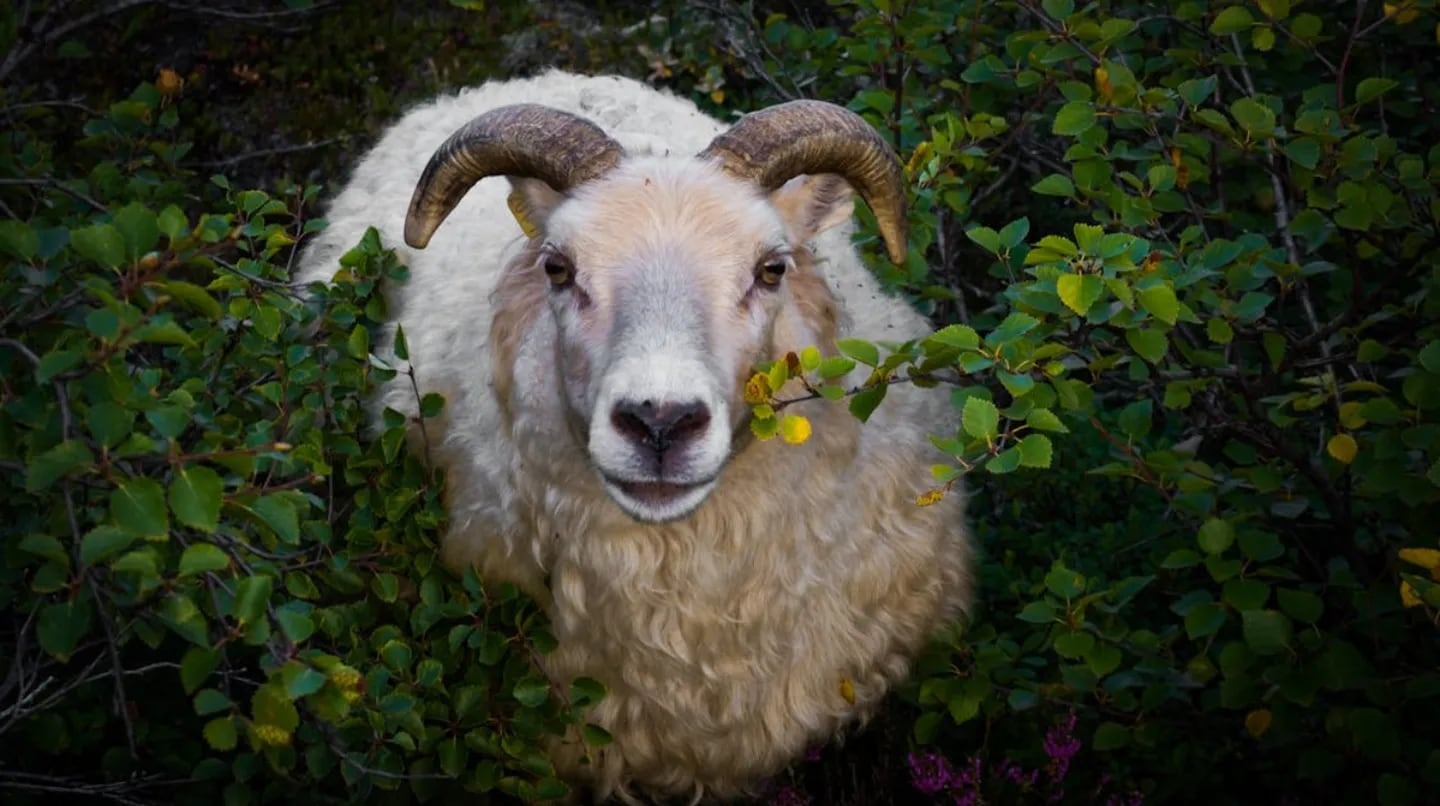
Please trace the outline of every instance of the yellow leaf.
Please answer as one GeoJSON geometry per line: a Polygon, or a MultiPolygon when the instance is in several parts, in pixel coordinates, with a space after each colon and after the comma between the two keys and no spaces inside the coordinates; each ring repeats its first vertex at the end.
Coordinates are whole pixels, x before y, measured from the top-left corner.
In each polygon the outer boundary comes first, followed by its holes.
{"type": "Polygon", "coordinates": [[[725,93],[723,89],[718,89],[711,92],[710,97],[715,104],[720,104],[724,102],[725,97],[725,93]]]}
{"type": "Polygon", "coordinates": [[[291,733],[278,726],[270,724],[255,724],[254,728],[255,734],[262,744],[269,746],[288,746],[291,742],[291,733]]]}
{"type": "Polygon", "coordinates": [[[1339,422],[1345,429],[1354,430],[1363,427],[1368,422],[1361,412],[1362,404],[1356,401],[1351,401],[1341,404],[1339,411],[1339,422]]]}
{"type": "Polygon", "coordinates": [[[1327,452],[1331,457],[1344,464],[1350,464],[1355,458],[1358,450],[1358,446],[1354,438],[1348,434],[1337,434],[1327,442],[1327,452]]]}
{"type": "Polygon", "coordinates": [[[1418,18],[1419,12],[1414,6],[1413,0],[1407,0],[1407,2],[1399,3],[1388,3],[1382,4],[1387,17],[1391,17],[1398,24],[1408,24],[1418,18]]]}
{"type": "Polygon", "coordinates": [[[1113,94],[1113,87],[1110,80],[1108,71],[1104,66],[1099,66],[1094,69],[1094,79],[1097,93],[1101,99],[1108,102],[1113,94]]]}
{"type": "Polygon", "coordinates": [[[941,488],[936,488],[927,491],[918,496],[916,500],[917,505],[923,507],[930,506],[942,500],[945,491],[941,488]]]}
{"type": "Polygon", "coordinates": [[[1419,606],[1424,603],[1411,584],[1407,581],[1402,581],[1400,588],[1400,597],[1403,605],[1408,608],[1419,606]]]}
{"type": "Polygon", "coordinates": [[[769,403],[772,392],[767,374],[762,373],[756,373],[747,381],[744,391],[744,401],[751,406],[769,403]]]}
{"type": "Polygon", "coordinates": [[[1432,571],[1440,567],[1440,550],[1423,548],[1401,549],[1398,554],[1399,558],[1405,561],[1432,571]]]}
{"type": "Polygon", "coordinates": [[[841,678],[839,688],[840,693],[847,703],[854,705],[856,699],[856,694],[853,682],[848,678],[841,678]]]}
{"type": "Polygon", "coordinates": [[[1267,709],[1256,709],[1248,713],[1244,721],[1246,731],[1253,737],[1258,739],[1268,730],[1272,722],[1273,716],[1271,711],[1267,709]]]}
{"type": "Polygon", "coordinates": [[[808,419],[799,415],[786,415],[780,420],[779,431],[782,438],[788,443],[795,445],[803,444],[811,436],[812,428],[808,419]]]}

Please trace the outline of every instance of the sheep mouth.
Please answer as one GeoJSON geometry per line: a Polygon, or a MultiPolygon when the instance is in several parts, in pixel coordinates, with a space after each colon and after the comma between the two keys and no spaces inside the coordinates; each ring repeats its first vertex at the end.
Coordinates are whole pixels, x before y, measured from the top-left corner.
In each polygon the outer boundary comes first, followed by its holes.
{"type": "Polygon", "coordinates": [[[681,518],[693,511],[708,495],[714,484],[714,478],[696,482],[644,481],[626,481],[606,475],[604,479],[612,497],[631,516],[643,521],[662,522],[681,518]]]}

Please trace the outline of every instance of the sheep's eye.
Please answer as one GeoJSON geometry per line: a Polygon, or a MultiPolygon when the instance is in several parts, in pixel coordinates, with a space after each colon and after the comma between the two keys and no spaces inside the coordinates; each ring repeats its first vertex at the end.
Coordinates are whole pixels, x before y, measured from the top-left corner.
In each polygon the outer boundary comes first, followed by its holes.
{"type": "Polygon", "coordinates": [[[783,276],[792,263],[792,259],[787,255],[770,255],[760,261],[756,267],[756,282],[766,286],[774,287],[780,283],[783,276]]]}
{"type": "Polygon", "coordinates": [[[547,253],[543,260],[543,268],[552,286],[556,288],[563,288],[572,284],[574,276],[573,265],[569,260],[559,253],[547,253]]]}

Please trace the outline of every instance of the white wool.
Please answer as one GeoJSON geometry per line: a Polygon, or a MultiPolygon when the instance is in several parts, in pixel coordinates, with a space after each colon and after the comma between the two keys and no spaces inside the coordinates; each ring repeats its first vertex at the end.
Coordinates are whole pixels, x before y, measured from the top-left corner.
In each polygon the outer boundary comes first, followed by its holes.
{"type": "MultiPolygon", "coordinates": [[[[421,391],[445,394],[447,411],[429,429],[433,458],[447,471],[450,523],[442,553],[452,569],[476,563],[487,580],[515,580],[547,607],[559,648],[542,662],[563,691],[574,676],[589,675],[607,685],[608,697],[587,716],[615,736],[587,765],[577,737],[556,743],[551,752],[562,775],[589,784],[599,797],[645,792],[726,796],[743,792],[853,722],[867,718],[930,636],[967,606],[972,590],[971,552],[959,489],[934,506],[918,507],[914,498],[930,487],[929,465],[942,459],[925,435],[954,432],[955,416],[945,394],[899,385],[863,427],[838,404],[810,402],[791,409],[811,417],[816,433],[801,446],[750,440],[740,444],[700,509],[677,521],[645,524],[630,517],[607,495],[568,414],[556,371],[557,325],[549,307],[528,318],[506,310],[496,282],[526,241],[505,204],[511,185],[499,177],[481,181],[461,201],[424,250],[407,248],[401,238],[410,195],[430,155],[451,133],[484,111],[511,103],[540,103],[586,117],[602,127],[636,159],[664,159],[685,181],[708,182],[692,157],[726,127],[687,102],[628,79],[549,73],[529,79],[489,83],[412,109],[386,133],[327,209],[328,228],[305,249],[297,280],[326,281],[338,269],[337,259],[372,225],[410,268],[410,280],[387,288],[392,319],[403,326],[421,391]],[[498,341],[509,338],[512,385],[504,402],[495,393],[498,341]],[[498,313],[524,332],[491,333],[498,313]]],[[[850,244],[853,221],[821,233],[809,247],[839,310],[840,336],[899,341],[928,333],[928,322],[904,302],[882,292],[850,244]]],[[[373,405],[415,413],[417,398],[404,375],[381,389],[373,405]]],[[[776,325],[773,340],[802,340],[810,334],[791,317],[776,325]]]]}

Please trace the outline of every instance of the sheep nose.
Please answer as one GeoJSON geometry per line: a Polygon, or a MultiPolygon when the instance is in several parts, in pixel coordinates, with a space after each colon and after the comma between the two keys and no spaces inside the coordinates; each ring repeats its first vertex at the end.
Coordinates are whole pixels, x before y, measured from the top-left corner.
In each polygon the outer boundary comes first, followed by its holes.
{"type": "Polygon", "coordinates": [[[623,400],[614,405],[610,419],[617,430],[631,440],[659,453],[678,443],[682,443],[702,433],[712,418],[708,407],[701,401],[657,404],[650,400],[637,401],[623,400]]]}

